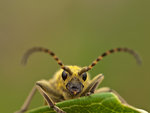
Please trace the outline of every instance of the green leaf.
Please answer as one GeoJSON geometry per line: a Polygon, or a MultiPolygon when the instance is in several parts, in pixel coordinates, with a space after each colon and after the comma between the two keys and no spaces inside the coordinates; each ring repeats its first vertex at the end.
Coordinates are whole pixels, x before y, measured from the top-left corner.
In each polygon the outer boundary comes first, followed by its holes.
{"type": "MultiPolygon", "coordinates": [[[[64,110],[65,112],[70,113],[140,113],[137,109],[121,104],[121,103],[117,96],[112,93],[101,93],[99,94],[94,94],[89,96],[83,97],[78,98],[80,99],[73,99],[57,103],[56,105],[60,108],[64,110]]],[[[48,107],[49,106],[43,106],[29,111],[26,113],[56,113],[53,109],[48,107]]]]}

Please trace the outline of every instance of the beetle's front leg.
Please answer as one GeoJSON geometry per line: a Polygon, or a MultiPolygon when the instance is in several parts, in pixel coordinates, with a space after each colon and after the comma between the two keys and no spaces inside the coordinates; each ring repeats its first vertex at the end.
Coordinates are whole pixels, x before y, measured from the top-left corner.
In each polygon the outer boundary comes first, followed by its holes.
{"type": "Polygon", "coordinates": [[[104,78],[104,75],[102,74],[100,74],[95,77],[93,79],[90,83],[89,85],[82,94],[81,96],[88,96],[94,93],[96,89],[101,82],[104,78]]]}
{"type": "Polygon", "coordinates": [[[48,104],[49,106],[50,107],[54,109],[57,113],[65,113],[65,112],[56,106],[52,100],[48,95],[47,93],[51,94],[52,95],[56,95],[54,96],[58,97],[58,101],[60,99],[61,101],[60,95],[54,92],[51,87],[48,81],[44,80],[41,80],[35,83],[37,84],[34,86],[26,100],[20,110],[14,113],[23,113],[28,110],[26,109],[28,108],[30,103],[32,99],[35,94],[35,93],[37,90],[38,88],[38,90],[44,98],[48,104]]]}
{"type": "Polygon", "coordinates": [[[45,87],[42,86],[44,85],[39,83],[41,82],[37,82],[36,84],[37,88],[46,101],[49,107],[54,109],[57,113],[67,113],[65,112],[61,109],[55,105],[55,104],[45,91],[45,87]]]}

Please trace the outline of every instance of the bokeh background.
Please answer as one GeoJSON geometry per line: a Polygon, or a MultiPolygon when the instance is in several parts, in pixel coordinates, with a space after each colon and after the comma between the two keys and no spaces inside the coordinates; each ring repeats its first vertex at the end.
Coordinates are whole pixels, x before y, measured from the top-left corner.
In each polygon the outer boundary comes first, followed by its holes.
{"type": "MultiPolygon", "coordinates": [[[[100,73],[104,73],[105,78],[100,87],[104,86],[108,86],[117,91],[130,105],[150,111],[150,52],[150,1],[148,0],[80,0],[72,1],[68,0],[58,1],[51,1],[47,0],[43,1],[38,0],[34,1],[28,0],[23,1],[17,0],[1,0],[0,3],[0,97],[1,113],[11,113],[19,109],[36,81],[42,79],[50,79],[56,71],[60,68],[56,63],[49,55],[42,53],[36,53],[31,56],[28,63],[25,67],[20,64],[21,59],[25,51],[30,48],[36,46],[42,46],[51,49],[60,57],[64,64],[72,65],[87,66],[95,59],[104,52],[109,49],[117,47],[128,47],[137,51],[140,55],[143,61],[142,66],[137,65],[136,61],[131,55],[124,53],[116,53],[104,59],[90,71],[91,78],[100,73]]],[[[43,99],[38,92],[32,102],[30,108],[34,108],[43,104],[43,99]]]]}

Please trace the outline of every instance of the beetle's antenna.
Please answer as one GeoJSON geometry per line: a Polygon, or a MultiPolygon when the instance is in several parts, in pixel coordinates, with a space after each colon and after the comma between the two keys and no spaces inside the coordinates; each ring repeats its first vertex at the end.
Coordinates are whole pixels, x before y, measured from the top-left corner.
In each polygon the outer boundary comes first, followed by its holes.
{"type": "Polygon", "coordinates": [[[134,51],[128,48],[114,48],[116,49],[112,49],[106,52],[105,52],[95,60],[94,60],[92,64],[87,67],[86,67],[82,69],[81,70],[79,73],[80,76],[81,74],[90,70],[101,60],[104,59],[102,58],[113,53],[118,52],[127,52],[134,56],[138,64],[141,64],[141,60],[138,54],[134,51]]]}
{"type": "Polygon", "coordinates": [[[25,65],[27,62],[28,58],[32,53],[37,52],[43,52],[47,53],[53,57],[55,59],[53,60],[57,60],[56,61],[61,67],[63,69],[69,73],[71,76],[72,74],[72,73],[70,69],[68,67],[64,66],[64,64],[60,61],[62,60],[58,60],[60,59],[55,55],[56,54],[48,49],[40,47],[35,47],[30,49],[25,53],[25,56],[24,54],[23,58],[21,63],[25,65]]]}

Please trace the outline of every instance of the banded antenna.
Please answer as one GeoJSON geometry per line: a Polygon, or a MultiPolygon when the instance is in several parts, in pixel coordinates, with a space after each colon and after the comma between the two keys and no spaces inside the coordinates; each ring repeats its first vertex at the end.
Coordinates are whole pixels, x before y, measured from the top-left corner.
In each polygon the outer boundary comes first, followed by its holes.
{"type": "Polygon", "coordinates": [[[120,52],[127,52],[134,56],[138,64],[141,64],[141,60],[138,54],[134,51],[128,48],[114,48],[116,49],[112,49],[106,52],[105,52],[95,60],[92,62],[92,64],[87,67],[86,67],[82,69],[81,70],[79,73],[80,76],[81,74],[90,70],[100,61],[104,58],[102,57],[104,57],[113,53],[120,52]]]}
{"type": "Polygon", "coordinates": [[[35,47],[30,49],[24,54],[24,55],[21,63],[25,65],[26,64],[29,57],[32,53],[37,52],[43,52],[47,53],[53,57],[56,62],[60,65],[60,67],[66,71],[71,75],[72,75],[72,73],[70,69],[71,68],[69,68],[65,66],[64,65],[61,61],[62,60],[58,60],[60,59],[55,55],[56,54],[48,49],[40,47],[35,47]]]}

